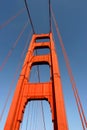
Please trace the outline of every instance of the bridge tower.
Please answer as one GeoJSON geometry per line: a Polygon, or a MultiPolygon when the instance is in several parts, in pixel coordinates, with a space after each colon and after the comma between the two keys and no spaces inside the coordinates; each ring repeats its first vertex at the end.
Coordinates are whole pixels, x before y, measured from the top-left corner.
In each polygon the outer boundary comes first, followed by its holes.
{"type": "Polygon", "coordinates": [[[24,63],[20,74],[16,88],[12,102],[9,112],[4,129],[5,130],[19,130],[20,126],[21,121],[22,123],[23,116],[25,109],[26,104],[31,100],[46,100],[49,102],[52,114],[52,120],[54,125],[54,130],[68,130],[66,115],[64,104],[64,100],[62,90],[61,82],[61,78],[59,70],[57,57],[56,54],[55,47],[51,31],[50,33],[46,34],[33,34],[28,51],[26,55],[24,63]],[[35,65],[40,65],[42,64],[48,64],[50,68],[50,80],[49,82],[41,83],[30,83],[29,80],[30,75],[31,67],[35,65]],[[41,48],[46,49],[44,48],[49,48],[50,52],[49,54],[43,55],[34,55],[34,50],[38,48],[39,49],[41,48]],[[48,39],[50,40],[46,42],[41,41],[41,39],[48,39]],[[39,39],[40,39],[40,41],[37,45],[36,40],[39,39]]]}

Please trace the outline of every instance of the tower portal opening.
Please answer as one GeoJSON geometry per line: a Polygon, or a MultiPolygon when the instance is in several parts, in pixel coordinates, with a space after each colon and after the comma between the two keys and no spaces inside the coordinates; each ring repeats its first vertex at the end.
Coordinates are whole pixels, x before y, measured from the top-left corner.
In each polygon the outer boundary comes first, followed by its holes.
{"type": "Polygon", "coordinates": [[[51,111],[50,110],[50,106],[48,102],[49,101],[41,100],[31,100],[33,101],[29,101],[26,106],[25,109],[24,116],[23,114],[23,119],[20,126],[20,130],[25,130],[23,129],[30,130],[53,130],[52,117],[51,111]]]}

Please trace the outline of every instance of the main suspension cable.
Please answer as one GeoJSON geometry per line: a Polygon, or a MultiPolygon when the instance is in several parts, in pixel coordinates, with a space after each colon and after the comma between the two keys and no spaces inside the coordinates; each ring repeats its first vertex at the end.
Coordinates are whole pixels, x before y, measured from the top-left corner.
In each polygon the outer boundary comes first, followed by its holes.
{"type": "Polygon", "coordinates": [[[24,32],[24,31],[26,28],[28,24],[28,21],[24,26],[17,38],[12,47],[11,48],[3,61],[1,66],[0,67],[0,71],[2,71],[2,70],[6,64],[13,51],[17,45],[19,40],[24,32]]]}
{"type": "Polygon", "coordinates": [[[16,18],[21,14],[24,12],[25,8],[22,9],[15,15],[10,18],[5,22],[1,25],[0,26],[0,31],[2,29],[7,25],[14,20],[16,19],[14,18],[16,18]]]}
{"type": "Polygon", "coordinates": [[[51,26],[51,4],[50,0],[49,1],[49,20],[50,32],[52,31],[51,26]]]}
{"type": "Polygon", "coordinates": [[[33,32],[34,35],[35,33],[34,26],[33,25],[30,13],[27,2],[28,1],[24,0],[25,5],[28,15],[30,22],[33,32]]]}
{"type": "Polygon", "coordinates": [[[82,106],[80,98],[77,90],[74,78],[72,72],[69,62],[67,54],[63,43],[62,38],[59,31],[58,24],[57,24],[53,11],[51,6],[51,12],[52,16],[56,29],[58,37],[60,42],[60,46],[61,46],[64,57],[66,64],[66,68],[67,66],[68,73],[70,77],[70,82],[71,80],[72,87],[74,94],[75,98],[79,113],[82,124],[83,130],[87,130],[84,128],[87,127],[86,117],[85,116],[82,106]]]}
{"type": "MultiPolygon", "coordinates": [[[[27,0],[24,0],[26,8],[28,15],[31,25],[34,35],[35,34],[34,25],[33,25],[30,13],[27,2],[27,0]]],[[[50,0],[48,0],[49,6],[49,21],[50,31],[51,33],[51,9],[50,6],[51,8],[50,4],[51,6],[50,2],[51,4],[50,0]]]]}

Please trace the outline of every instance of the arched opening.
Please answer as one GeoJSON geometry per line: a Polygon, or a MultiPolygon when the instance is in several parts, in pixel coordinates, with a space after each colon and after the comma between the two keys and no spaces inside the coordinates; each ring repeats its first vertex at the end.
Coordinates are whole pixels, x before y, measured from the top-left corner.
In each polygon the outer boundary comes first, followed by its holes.
{"type": "Polygon", "coordinates": [[[50,106],[48,102],[44,100],[33,100],[31,101],[30,101],[27,103],[23,117],[23,119],[20,126],[20,130],[53,130],[52,115],[50,110],[50,106]]]}

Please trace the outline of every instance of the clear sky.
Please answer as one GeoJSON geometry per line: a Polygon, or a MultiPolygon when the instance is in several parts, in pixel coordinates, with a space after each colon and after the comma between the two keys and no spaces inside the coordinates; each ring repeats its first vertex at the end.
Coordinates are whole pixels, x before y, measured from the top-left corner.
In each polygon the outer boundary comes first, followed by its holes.
{"type": "MultiPolygon", "coordinates": [[[[82,103],[86,117],[87,117],[87,0],[51,0],[51,4],[53,8],[55,16],[59,26],[60,31],[64,44],[70,63],[76,83],[78,90],[82,103]]],[[[16,47],[13,51],[11,55],[3,68],[0,72],[0,114],[1,114],[6,98],[8,91],[10,86],[13,86],[11,95],[7,106],[2,119],[0,122],[0,130],[3,130],[3,128],[6,118],[11,100],[16,84],[18,78],[20,73],[21,67],[20,68],[13,84],[12,80],[13,82],[15,72],[19,63],[19,59],[21,58],[21,54],[25,46],[25,44],[31,28],[30,24],[29,24],[23,34],[18,43],[16,47]]],[[[59,63],[62,83],[66,109],[67,117],[69,128],[69,130],[82,130],[82,128],[80,120],[75,101],[71,86],[70,80],[68,74],[63,56],[56,33],[54,28],[54,30],[56,49],[58,56],[59,63]]],[[[5,27],[1,29],[0,29],[0,67],[1,67],[4,60],[9,51],[12,47],[16,40],[25,23],[28,21],[28,18],[26,10],[24,12],[13,21],[5,27]]],[[[48,0],[28,0],[28,2],[32,19],[36,33],[47,33],[49,32],[49,28],[48,7],[48,0]]],[[[1,25],[11,17],[15,15],[18,11],[25,7],[24,4],[24,0],[0,0],[0,28],[1,28],[1,25]]],[[[49,105],[45,110],[46,104],[44,101],[43,106],[44,104],[45,114],[45,119],[47,114],[49,110],[49,105]]],[[[46,130],[50,130],[53,128],[50,128],[49,120],[48,118],[48,122],[46,125],[46,130]]],[[[24,58],[21,61],[21,65],[22,65],[24,58]]],[[[37,129],[32,129],[35,130],[37,129]]]]}

